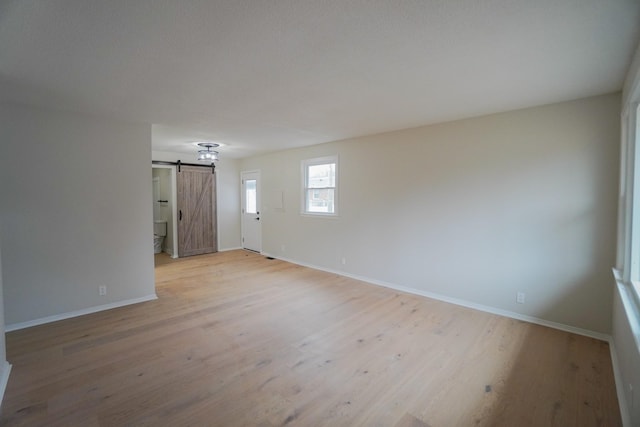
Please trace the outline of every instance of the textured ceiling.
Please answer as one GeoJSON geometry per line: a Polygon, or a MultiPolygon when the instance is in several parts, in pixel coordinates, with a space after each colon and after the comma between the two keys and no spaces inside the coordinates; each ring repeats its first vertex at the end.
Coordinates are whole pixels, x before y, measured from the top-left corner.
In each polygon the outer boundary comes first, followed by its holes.
{"type": "Polygon", "coordinates": [[[260,152],[312,144],[612,92],[620,89],[640,34],[640,3],[636,0],[340,0],[199,0],[4,0],[0,2],[0,99],[153,124],[153,149],[194,152],[193,141],[206,139],[224,144],[220,154],[238,158],[260,152]]]}

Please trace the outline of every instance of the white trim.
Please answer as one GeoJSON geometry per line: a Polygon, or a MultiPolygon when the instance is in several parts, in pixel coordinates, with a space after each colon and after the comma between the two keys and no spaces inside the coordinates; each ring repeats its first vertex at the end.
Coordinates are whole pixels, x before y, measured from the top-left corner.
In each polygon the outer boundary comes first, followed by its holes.
{"type": "Polygon", "coordinates": [[[631,64],[628,70],[623,87],[623,93],[622,104],[625,105],[640,98],[640,44],[638,44],[634,53],[631,64]]]}
{"type": "Polygon", "coordinates": [[[178,246],[179,242],[178,235],[178,219],[177,184],[177,169],[174,165],[170,169],[171,180],[172,208],[172,226],[173,232],[172,239],[173,243],[172,254],[171,253],[172,258],[178,258],[178,246]]]}
{"type": "Polygon", "coordinates": [[[240,171],[240,192],[241,198],[240,203],[241,237],[241,249],[245,249],[244,244],[245,227],[244,222],[245,221],[244,214],[246,201],[245,196],[245,187],[244,185],[245,175],[252,174],[257,174],[256,199],[256,207],[257,215],[261,215],[263,220],[260,224],[260,252],[262,249],[262,225],[264,221],[264,211],[262,207],[262,186],[261,169],[255,169],[253,170],[240,171]]]}
{"type": "Polygon", "coordinates": [[[279,256],[271,255],[263,251],[262,255],[271,257],[295,264],[359,280],[367,283],[392,289],[441,301],[489,313],[511,318],[560,330],[597,339],[602,341],[611,342],[611,336],[607,334],[597,332],[572,326],[514,312],[450,297],[440,294],[399,285],[374,279],[368,277],[356,275],[301,262],[279,256]]]}
{"type": "Polygon", "coordinates": [[[640,354],[640,314],[635,301],[634,294],[635,290],[631,289],[629,285],[627,285],[616,277],[617,292],[620,297],[624,311],[624,314],[631,333],[635,342],[635,348],[640,354]]]}
{"type": "Polygon", "coordinates": [[[177,169],[175,165],[162,165],[152,164],[152,168],[162,169],[166,169],[170,170],[171,189],[172,207],[172,218],[173,220],[171,225],[172,229],[173,237],[173,247],[170,253],[168,252],[171,256],[171,258],[178,258],[178,230],[177,217],[178,213],[177,202],[177,169]]]}
{"type": "Polygon", "coordinates": [[[619,403],[619,408],[621,415],[623,427],[632,427],[630,413],[628,408],[624,386],[625,383],[623,379],[618,361],[617,352],[615,348],[613,337],[609,339],[610,356],[612,361],[612,366],[614,375],[614,379],[616,387],[617,398],[619,403]]]}
{"type": "Polygon", "coordinates": [[[626,124],[628,128],[626,135],[628,145],[628,149],[626,185],[628,190],[626,194],[628,201],[627,213],[628,217],[628,225],[625,234],[629,239],[624,248],[626,257],[623,272],[623,281],[628,282],[636,280],[640,277],[640,184],[640,147],[637,140],[638,136],[637,131],[637,118],[639,110],[637,103],[632,103],[630,113],[626,120],[626,124]]]}
{"type": "Polygon", "coordinates": [[[143,297],[125,300],[107,304],[74,311],[50,316],[23,322],[6,325],[5,331],[9,332],[58,321],[98,312],[112,309],[124,306],[145,302],[155,300],[159,297],[154,293],[143,297]]]}
{"type": "Polygon", "coordinates": [[[224,252],[236,250],[242,250],[243,248],[239,246],[237,247],[224,248],[220,248],[219,247],[218,252],[224,252]]]}
{"type": "MultiPolygon", "coordinates": [[[[635,342],[637,351],[640,351],[640,323],[638,320],[640,317],[637,312],[636,304],[633,292],[622,280],[622,272],[614,268],[613,272],[616,284],[615,291],[620,298],[622,305],[624,320],[629,328],[635,342]]],[[[615,346],[615,341],[612,336],[609,342],[617,394],[622,419],[624,427],[631,427],[632,423],[631,414],[629,410],[629,403],[627,400],[627,391],[625,387],[627,383],[623,376],[615,346]]]]}
{"type": "Polygon", "coordinates": [[[6,390],[6,387],[8,383],[9,377],[11,371],[12,365],[6,361],[5,361],[1,364],[3,364],[2,373],[0,377],[0,405],[2,401],[6,390]]]}
{"type": "Polygon", "coordinates": [[[324,213],[302,213],[299,215],[303,218],[314,218],[333,219],[340,219],[340,215],[336,214],[324,213]]]}

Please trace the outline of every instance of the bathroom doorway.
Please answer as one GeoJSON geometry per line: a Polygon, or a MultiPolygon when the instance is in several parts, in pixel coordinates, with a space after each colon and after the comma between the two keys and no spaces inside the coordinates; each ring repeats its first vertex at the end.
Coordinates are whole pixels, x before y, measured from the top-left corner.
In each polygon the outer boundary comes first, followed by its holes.
{"type": "Polygon", "coordinates": [[[175,166],[165,165],[152,165],[153,217],[155,230],[162,230],[163,226],[157,227],[166,221],[166,236],[161,239],[154,235],[154,245],[160,244],[160,253],[168,254],[172,258],[178,258],[177,220],[176,219],[177,200],[176,191],[176,170],[175,166]]]}

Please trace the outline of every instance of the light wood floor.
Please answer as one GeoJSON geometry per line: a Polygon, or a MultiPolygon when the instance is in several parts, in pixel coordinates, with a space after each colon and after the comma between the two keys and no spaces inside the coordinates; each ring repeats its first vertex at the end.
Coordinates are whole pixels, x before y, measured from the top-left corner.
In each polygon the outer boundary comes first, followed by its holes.
{"type": "Polygon", "coordinates": [[[7,334],[8,358],[13,367],[1,412],[0,425],[57,426],[284,426],[385,426],[400,427],[477,426],[621,426],[608,343],[403,293],[241,251],[235,251],[176,260],[162,258],[156,269],[158,300],[13,332],[7,334]]]}

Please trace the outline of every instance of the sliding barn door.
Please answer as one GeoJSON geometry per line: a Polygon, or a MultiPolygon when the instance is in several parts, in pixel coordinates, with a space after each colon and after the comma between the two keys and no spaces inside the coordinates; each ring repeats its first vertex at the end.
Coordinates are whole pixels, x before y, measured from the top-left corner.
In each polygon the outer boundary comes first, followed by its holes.
{"type": "Polygon", "coordinates": [[[213,252],[217,252],[217,230],[215,176],[211,167],[185,166],[180,166],[177,177],[178,227],[178,256],[183,257],[213,252]]]}

